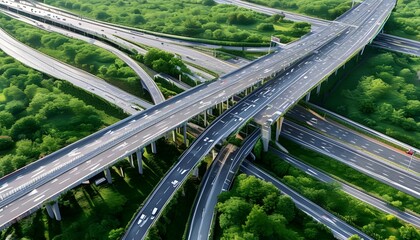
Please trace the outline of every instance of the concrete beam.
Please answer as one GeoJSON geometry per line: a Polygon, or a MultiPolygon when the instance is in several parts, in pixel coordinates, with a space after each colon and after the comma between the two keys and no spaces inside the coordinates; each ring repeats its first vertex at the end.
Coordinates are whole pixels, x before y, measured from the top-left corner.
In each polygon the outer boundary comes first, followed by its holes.
{"type": "Polygon", "coordinates": [[[106,179],[107,179],[108,183],[111,184],[112,182],[112,176],[109,168],[108,168],[104,170],[104,174],[106,179]]]}

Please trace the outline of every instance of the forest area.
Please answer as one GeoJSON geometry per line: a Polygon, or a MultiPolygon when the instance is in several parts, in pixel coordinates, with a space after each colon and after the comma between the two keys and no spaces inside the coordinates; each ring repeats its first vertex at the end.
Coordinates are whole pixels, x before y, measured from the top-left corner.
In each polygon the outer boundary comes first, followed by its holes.
{"type": "Polygon", "coordinates": [[[326,107],[338,113],[397,139],[417,147],[420,147],[420,109],[420,58],[397,53],[393,53],[376,49],[370,49],[365,53],[365,57],[357,64],[357,71],[350,70],[345,78],[329,95],[324,103],[326,107]]]}
{"type": "Polygon", "coordinates": [[[4,30],[21,42],[26,44],[35,49],[68,64],[86,71],[103,79],[111,84],[116,86],[132,94],[142,98],[150,99],[146,92],[142,90],[140,79],[132,69],[115,55],[101,48],[80,40],[70,38],[60,34],[43,30],[17,20],[11,18],[3,14],[0,14],[0,24],[4,30]]]}
{"type": "Polygon", "coordinates": [[[245,239],[249,240],[266,239],[334,239],[329,230],[323,225],[318,223],[295,207],[295,205],[291,198],[283,194],[273,185],[253,176],[248,176],[244,174],[240,174],[235,180],[233,187],[230,191],[221,193],[217,204],[218,226],[220,229],[220,239],[245,239]]]}
{"type": "Polygon", "coordinates": [[[207,39],[214,40],[221,44],[225,41],[245,43],[268,43],[272,35],[282,38],[282,42],[286,43],[296,39],[310,31],[310,24],[299,22],[292,22],[283,20],[283,16],[277,14],[273,16],[264,15],[253,11],[231,5],[221,4],[217,4],[212,0],[180,0],[175,3],[171,1],[157,0],[128,1],[124,0],[115,1],[107,0],[92,0],[88,2],[80,0],[46,0],[45,3],[64,8],[87,17],[156,32],[196,38],[207,39]]]}
{"type": "MultiPolygon", "coordinates": [[[[23,65],[0,50],[0,177],[5,175],[69,144],[102,128],[115,122],[124,116],[122,113],[111,115],[104,112],[104,108],[113,108],[102,102],[102,107],[93,106],[72,95],[72,93],[81,91],[61,81],[53,79],[23,65]]],[[[84,97],[89,100],[89,94],[84,97]]]]}

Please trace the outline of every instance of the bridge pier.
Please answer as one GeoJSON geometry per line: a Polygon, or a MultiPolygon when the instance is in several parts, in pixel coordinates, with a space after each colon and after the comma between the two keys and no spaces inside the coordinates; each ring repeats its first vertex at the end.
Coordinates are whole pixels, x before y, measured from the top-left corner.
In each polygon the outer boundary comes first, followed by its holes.
{"type": "Polygon", "coordinates": [[[209,108],[208,110],[207,108],[207,114],[212,115],[213,115],[213,108],[209,108]]]}
{"type": "Polygon", "coordinates": [[[308,102],[310,101],[311,92],[309,91],[306,96],[306,97],[305,101],[308,102]]]}
{"type": "Polygon", "coordinates": [[[321,87],[321,84],[323,83],[321,83],[317,86],[316,91],[317,95],[319,95],[321,87]]]}
{"type": "Polygon", "coordinates": [[[143,148],[139,148],[138,150],[137,148],[136,154],[137,158],[138,170],[139,174],[143,174],[143,164],[142,160],[143,148]]]}
{"type": "Polygon", "coordinates": [[[176,142],[176,130],[175,128],[172,132],[172,138],[173,142],[176,142]]]}
{"type": "Polygon", "coordinates": [[[361,51],[361,54],[359,55],[363,55],[364,49],[365,51],[365,46],[364,46],[361,51]]]}
{"type": "Polygon", "coordinates": [[[104,170],[104,174],[106,179],[107,179],[108,183],[111,184],[112,182],[112,176],[109,168],[108,168],[104,170]]]}
{"type": "Polygon", "coordinates": [[[207,124],[207,110],[205,110],[204,113],[204,125],[206,128],[207,124]]]}
{"type": "Polygon", "coordinates": [[[128,160],[130,164],[130,166],[134,168],[134,153],[132,154],[130,154],[128,158],[128,160]]]}
{"type": "Polygon", "coordinates": [[[187,131],[187,123],[184,123],[183,126],[183,138],[184,144],[188,147],[187,131]]]}
{"type": "Polygon", "coordinates": [[[151,150],[153,154],[156,154],[157,152],[156,142],[152,142],[151,145],[151,150]]]}
{"type": "Polygon", "coordinates": [[[278,141],[279,136],[280,136],[282,125],[284,118],[285,117],[281,117],[277,119],[276,124],[276,130],[275,141],[278,141]]]}
{"type": "Polygon", "coordinates": [[[268,151],[269,143],[270,139],[271,141],[271,125],[269,124],[265,124],[261,126],[261,137],[263,144],[263,148],[264,152],[266,152],[268,151]]]}
{"type": "Polygon", "coordinates": [[[58,204],[58,201],[55,200],[53,203],[47,203],[45,206],[48,214],[50,218],[55,219],[58,221],[62,220],[61,219],[61,215],[58,204]]]}

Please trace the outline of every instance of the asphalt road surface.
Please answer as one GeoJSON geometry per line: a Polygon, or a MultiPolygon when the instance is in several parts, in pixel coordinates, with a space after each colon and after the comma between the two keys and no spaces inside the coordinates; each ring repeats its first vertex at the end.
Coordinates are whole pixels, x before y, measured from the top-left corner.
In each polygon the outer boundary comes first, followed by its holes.
{"type": "Polygon", "coordinates": [[[290,155],[270,147],[270,151],[276,154],[282,159],[296,167],[315,178],[323,182],[328,183],[339,183],[341,190],[362,201],[369,204],[374,207],[386,213],[391,214],[412,225],[420,228],[420,218],[416,215],[407,212],[401,211],[387,203],[348,185],[336,180],[324,173],[302,162],[290,155]]]}
{"type": "Polygon", "coordinates": [[[412,174],[395,167],[376,160],[362,151],[353,148],[343,144],[336,140],[331,139],[321,134],[305,128],[289,121],[285,120],[283,124],[281,136],[285,137],[308,148],[324,154],[333,158],[349,166],[370,176],[395,188],[406,193],[418,198],[420,197],[420,179],[412,174]]]}
{"type": "Polygon", "coordinates": [[[289,195],[294,202],[297,208],[298,208],[313,218],[317,221],[325,225],[330,228],[334,236],[339,239],[347,239],[351,236],[355,234],[359,235],[363,239],[373,239],[361,231],[353,227],[317,205],[305,198],[276,179],[272,177],[254,165],[249,162],[245,160],[242,164],[241,171],[248,175],[252,175],[271,183],[275,186],[284,194],[289,195]]]}

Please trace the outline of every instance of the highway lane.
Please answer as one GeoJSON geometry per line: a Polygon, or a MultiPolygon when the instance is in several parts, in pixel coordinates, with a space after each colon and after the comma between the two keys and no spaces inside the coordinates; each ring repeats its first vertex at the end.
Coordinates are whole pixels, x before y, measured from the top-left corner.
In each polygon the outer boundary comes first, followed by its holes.
{"type": "Polygon", "coordinates": [[[261,59],[249,65],[239,73],[235,72],[224,78],[198,87],[172,98],[156,107],[149,109],[98,132],[42,159],[1,179],[0,184],[5,190],[0,194],[3,199],[0,203],[3,208],[2,212],[4,216],[0,221],[0,226],[4,227],[16,218],[16,214],[24,215],[36,208],[44,201],[58,195],[62,190],[69,189],[74,186],[69,182],[64,186],[57,186],[53,179],[79,165],[90,165],[92,175],[84,172],[79,177],[72,176],[72,181],[79,182],[81,178],[85,179],[92,176],[98,166],[101,170],[115,162],[122,156],[110,152],[118,148],[124,149],[123,154],[127,155],[135,151],[138,147],[147,145],[152,142],[166,131],[173,129],[180,123],[189,119],[205,109],[225,100],[233,94],[259,82],[262,77],[272,75],[278,69],[284,69],[298,59],[299,59],[325,43],[321,42],[311,43],[312,38],[317,37],[323,41],[327,39],[334,38],[337,33],[341,32],[345,29],[337,23],[333,28],[318,35],[306,39],[310,44],[301,44],[296,46],[297,55],[293,50],[285,50],[280,53],[276,53],[261,59]],[[29,207],[16,210],[13,206],[18,203],[17,198],[22,198],[22,202],[31,196],[27,196],[33,189],[46,188],[52,185],[56,194],[44,195],[29,207]],[[36,178],[31,177],[34,170],[40,171],[36,178]],[[263,68],[271,68],[261,73],[254,70],[263,68]],[[241,76],[249,81],[239,81],[238,76],[241,76]],[[127,124],[132,126],[127,129],[127,124]],[[10,214],[11,209],[14,213],[10,214]],[[95,161],[104,161],[99,163],[95,161]]]}
{"type": "Polygon", "coordinates": [[[24,6],[24,4],[12,2],[9,0],[4,2],[0,2],[0,4],[6,6],[38,16],[42,16],[51,20],[70,25],[89,32],[95,32],[96,34],[105,35],[109,38],[122,44],[125,45],[127,41],[121,41],[117,39],[128,40],[140,44],[168,51],[180,56],[184,61],[193,63],[211,70],[219,74],[225,74],[238,68],[239,66],[223,61],[191,48],[179,45],[179,42],[166,38],[143,33],[136,31],[135,29],[131,30],[127,27],[81,18],[73,14],[66,13],[65,11],[55,8],[51,6],[39,3],[36,7],[29,5],[24,6]]]}
{"type": "MultiPolygon", "coordinates": [[[[303,77],[310,71],[300,66],[297,68],[291,68],[277,80],[268,82],[262,89],[259,89],[252,93],[218,118],[212,124],[203,134],[198,137],[188,150],[182,155],[180,160],[175,167],[183,166],[184,168],[192,169],[185,161],[194,159],[194,162],[198,163],[202,156],[208,153],[214,145],[207,146],[202,139],[212,139],[216,142],[230,134],[229,130],[220,132],[223,128],[221,125],[230,126],[232,120],[226,119],[234,108],[236,115],[241,114],[240,118],[236,127],[241,126],[241,119],[245,121],[255,115],[257,111],[261,111],[268,101],[273,100],[278,96],[292,91],[288,88],[292,86],[301,85],[298,91],[294,92],[290,99],[299,99],[307,90],[312,88],[316,82],[308,83],[303,77]],[[214,132],[213,128],[220,129],[214,132]],[[251,110],[248,114],[245,110],[251,110]],[[205,151],[201,152],[204,147],[205,151]],[[245,106],[244,103],[249,102],[245,106]]],[[[159,184],[143,206],[130,226],[123,239],[143,239],[154,221],[143,222],[139,225],[136,223],[142,214],[149,216],[153,208],[163,208],[177,189],[170,189],[170,181],[175,180],[182,183],[187,177],[181,176],[172,169],[159,184]]],[[[372,15],[377,18],[376,11],[370,11],[374,14],[364,16],[363,11],[374,10],[379,7],[382,10],[378,17],[384,19],[390,12],[389,7],[396,2],[391,1],[383,3],[381,2],[373,2],[367,1],[367,3],[360,5],[362,9],[354,14],[359,17],[355,20],[373,22],[372,15]]],[[[374,34],[377,29],[376,21],[373,27],[365,30],[364,34],[360,37],[364,40],[369,38],[364,35],[374,34]]],[[[349,33],[351,31],[343,32],[349,28],[345,25],[338,37],[334,37],[332,41],[349,33]]],[[[303,38],[306,39],[319,35],[319,33],[303,38]]],[[[310,65],[309,61],[303,60],[306,64],[302,65],[310,65]]],[[[319,48],[315,51],[322,51],[323,48],[319,48]]],[[[352,50],[344,49],[348,52],[352,50]]],[[[360,42],[360,40],[356,39],[354,40],[360,42]]],[[[327,47],[324,43],[323,47],[327,47]]]]}
{"type": "MultiPolygon", "coordinates": [[[[123,153],[129,154],[137,148],[152,142],[161,135],[163,131],[168,131],[176,127],[173,122],[180,123],[215,104],[224,101],[234,93],[242,91],[267,76],[278,74],[275,69],[285,69],[303,57],[309,56],[311,52],[325,45],[349,28],[339,23],[332,23],[330,28],[302,39],[301,43],[295,45],[293,49],[286,49],[268,56],[264,57],[240,70],[234,72],[219,80],[198,87],[164,102],[158,106],[140,113],[130,118],[124,120],[108,128],[90,136],[64,149],[44,158],[40,161],[16,172],[0,180],[0,186],[8,185],[11,190],[2,195],[13,199],[23,196],[35,188],[45,187],[53,185],[57,195],[62,190],[69,189],[71,185],[57,187],[52,181],[56,177],[63,174],[76,166],[68,164],[88,165],[93,159],[102,161],[101,154],[109,154],[104,161],[93,166],[91,172],[98,166],[102,169],[116,161],[120,155],[110,153],[114,148],[124,149],[123,153]],[[26,184],[34,182],[26,175],[39,168],[45,168],[45,172],[41,174],[41,180],[36,179],[36,186],[26,184]],[[156,130],[152,133],[146,134],[151,125],[156,130]],[[57,160],[59,167],[50,166],[57,160]],[[132,124],[129,129],[125,129],[126,124],[132,124]],[[249,81],[238,81],[245,78],[249,81]],[[255,70],[266,69],[262,72],[255,70]],[[16,196],[16,192],[21,195],[16,196]]],[[[254,99],[255,103],[265,105],[267,96],[271,98],[272,93],[283,94],[287,86],[294,83],[289,77],[295,74],[290,74],[289,76],[285,75],[282,81],[275,82],[285,84],[279,88],[265,87],[258,92],[261,96],[254,99]]],[[[255,110],[255,104],[251,103],[247,105],[241,105],[243,115],[250,118],[249,112],[245,114],[247,109],[255,110]]],[[[32,208],[38,207],[41,203],[52,196],[42,196],[38,203],[33,203],[32,208]]],[[[7,212],[13,209],[13,203],[2,210],[5,216],[10,217],[7,212]]],[[[9,222],[10,218],[2,217],[3,222],[0,226],[9,222]]],[[[18,210],[25,213],[30,207],[18,210]]],[[[79,177],[89,177],[88,173],[79,177]]],[[[301,96],[300,92],[296,97],[301,96]]],[[[377,6],[372,5],[372,9],[377,6]]],[[[2,201],[4,207],[5,200],[2,201]]]]}
{"type": "MultiPolygon", "coordinates": [[[[310,23],[312,27],[312,31],[316,31],[324,26],[328,25],[328,20],[321,19],[278,9],[238,0],[216,0],[216,2],[223,4],[231,4],[245,8],[249,9],[269,15],[280,14],[284,14],[286,19],[294,21],[299,21],[306,22],[310,23]]],[[[373,46],[393,51],[412,55],[416,56],[420,56],[420,42],[408,39],[382,33],[379,33],[377,37],[373,40],[372,46],[373,46]]],[[[334,21],[341,21],[343,16],[341,16],[334,21]]],[[[288,47],[287,45],[284,47],[288,47]]]]}
{"type": "Polygon", "coordinates": [[[218,196],[222,191],[227,191],[232,183],[242,161],[252,150],[256,142],[260,136],[260,132],[259,128],[244,140],[243,145],[238,149],[235,147],[224,147],[213,162],[211,166],[207,171],[201,182],[197,200],[194,204],[189,230],[188,239],[194,240],[197,239],[207,239],[210,234],[211,227],[216,205],[217,204],[218,196]]]}
{"type": "Polygon", "coordinates": [[[263,171],[248,161],[245,160],[242,164],[240,170],[246,174],[255,176],[265,181],[270,182],[280,190],[284,194],[289,195],[294,202],[297,208],[298,208],[313,218],[317,221],[325,225],[330,228],[334,236],[339,239],[347,239],[351,236],[355,234],[366,240],[373,239],[361,231],[353,227],[337,217],[302,196],[287,186],[263,171]]]}
{"type": "Polygon", "coordinates": [[[374,46],[393,51],[398,52],[409,54],[415,56],[420,56],[420,42],[413,40],[408,39],[395,36],[386,34],[379,34],[374,40],[372,44],[374,46]]]}
{"type": "Polygon", "coordinates": [[[364,49],[364,46],[367,45],[380,29],[381,23],[390,14],[389,7],[393,4],[390,2],[379,7],[382,9],[373,12],[369,15],[364,15],[362,10],[370,11],[376,6],[377,2],[375,3],[365,1],[339,19],[345,24],[352,26],[340,37],[335,39],[333,44],[329,45],[321,51],[317,51],[312,58],[313,64],[309,64],[309,74],[302,76],[302,82],[306,81],[309,82],[301,86],[297,86],[289,92],[289,95],[281,95],[272,102],[254,118],[257,123],[264,124],[277,119],[281,116],[292,106],[297,102],[291,101],[290,95],[302,88],[307,90],[310,95],[312,89],[321,84],[325,77],[331,75],[335,70],[344,65],[345,61],[364,49]],[[306,84],[310,84],[311,88],[307,88],[306,84]],[[364,24],[357,23],[364,21],[364,24]]]}
{"type": "Polygon", "coordinates": [[[400,170],[406,171],[409,165],[411,170],[418,174],[420,173],[420,160],[416,157],[413,158],[410,165],[411,158],[411,156],[400,150],[393,148],[352,130],[333,121],[324,119],[318,115],[311,112],[301,106],[297,106],[291,110],[285,115],[291,118],[305,123],[318,130],[324,134],[333,137],[333,138],[354,148],[369,153],[372,157],[377,159],[386,163],[393,163],[394,168],[400,166],[400,170]]]}
{"type": "Polygon", "coordinates": [[[133,95],[127,93],[86,72],[56,60],[29,47],[19,42],[11,37],[4,31],[0,28],[0,47],[5,53],[23,63],[23,64],[52,76],[58,79],[62,79],[68,81],[74,85],[87,90],[114,104],[124,110],[124,111],[132,114],[138,112],[129,105],[134,104],[148,108],[153,105],[133,95]]]}
{"type": "Polygon", "coordinates": [[[333,158],[361,172],[370,176],[395,188],[406,193],[418,198],[420,197],[420,179],[412,174],[371,158],[371,157],[362,151],[354,149],[331,139],[321,134],[305,128],[305,129],[298,125],[289,121],[285,120],[283,124],[281,136],[285,137],[308,148],[316,151],[333,158]]]}
{"type": "MultiPolygon", "coordinates": [[[[52,25],[48,25],[44,26],[43,23],[29,18],[12,13],[4,12],[10,15],[16,19],[48,31],[59,33],[65,36],[79,39],[102,48],[114,54],[128,65],[139,77],[146,89],[150,94],[155,104],[165,101],[165,98],[152,78],[147,74],[145,70],[138,65],[136,61],[135,61],[123,52],[114,47],[97,40],[57,27],[52,25]]],[[[88,91],[91,89],[86,89],[84,90],[88,91]]],[[[95,94],[95,92],[91,92],[95,94]]]]}
{"type": "Polygon", "coordinates": [[[296,167],[315,178],[323,182],[328,183],[339,183],[341,190],[382,211],[386,213],[391,214],[412,225],[420,228],[420,218],[412,213],[405,212],[393,207],[389,204],[381,200],[348,185],[340,181],[338,181],[324,173],[302,162],[290,155],[270,147],[270,151],[274,153],[282,159],[296,167]]]}

